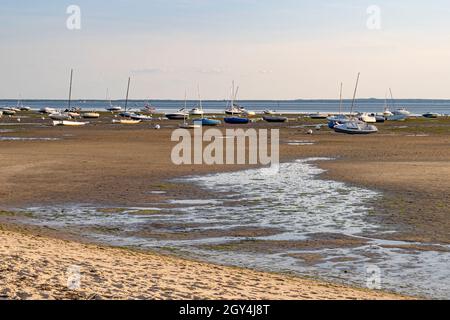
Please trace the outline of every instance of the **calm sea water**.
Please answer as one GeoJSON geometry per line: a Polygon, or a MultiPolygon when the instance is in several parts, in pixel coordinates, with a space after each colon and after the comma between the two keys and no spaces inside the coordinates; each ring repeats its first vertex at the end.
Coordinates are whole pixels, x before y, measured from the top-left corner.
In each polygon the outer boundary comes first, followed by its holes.
{"type": "MultiPolygon", "coordinates": [[[[261,101],[251,100],[238,102],[243,106],[249,110],[256,111],[262,111],[268,109],[289,113],[333,112],[339,112],[339,100],[303,100],[281,101],[261,101]]],[[[405,107],[414,114],[422,114],[428,112],[434,112],[442,114],[450,114],[450,100],[396,100],[394,103],[390,102],[390,108],[394,110],[401,107],[405,107]]],[[[363,112],[380,112],[384,110],[385,101],[380,99],[361,99],[356,102],[355,110],[363,112]]],[[[67,101],[61,100],[26,100],[22,103],[34,109],[38,109],[44,107],[50,107],[61,109],[67,107],[67,101]]],[[[110,103],[103,100],[74,100],[71,105],[84,109],[93,110],[104,110],[110,103]]],[[[178,110],[184,106],[184,101],[176,100],[154,100],[150,103],[162,112],[178,110]]],[[[227,105],[227,101],[204,101],[203,106],[206,112],[223,112],[227,105]]],[[[139,109],[143,107],[147,101],[141,100],[133,100],[129,102],[130,109],[139,109]]],[[[0,107],[5,106],[15,106],[18,102],[11,100],[0,100],[0,107]]],[[[346,99],[343,104],[344,111],[350,111],[351,101],[346,99]]],[[[199,102],[195,101],[187,101],[188,108],[192,108],[199,102]]],[[[112,102],[115,105],[119,105],[123,107],[126,103],[122,100],[112,102]]]]}

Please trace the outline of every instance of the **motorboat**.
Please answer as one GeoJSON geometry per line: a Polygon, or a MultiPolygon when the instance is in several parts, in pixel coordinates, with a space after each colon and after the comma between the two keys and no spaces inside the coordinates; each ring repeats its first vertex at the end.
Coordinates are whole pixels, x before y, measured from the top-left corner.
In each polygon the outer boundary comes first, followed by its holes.
{"type": "Polygon", "coordinates": [[[396,110],[392,113],[395,115],[402,115],[408,117],[411,115],[410,111],[409,111],[405,108],[400,108],[396,110]]]}
{"type": "Polygon", "coordinates": [[[196,107],[191,110],[190,110],[189,114],[191,115],[198,116],[202,116],[204,115],[204,111],[200,107],[196,107]]]}
{"type": "Polygon", "coordinates": [[[339,133],[354,134],[369,134],[376,133],[378,132],[378,128],[376,126],[365,123],[365,122],[354,120],[355,121],[350,121],[345,123],[336,125],[334,128],[335,131],[339,133]]]}
{"type": "Polygon", "coordinates": [[[188,118],[189,114],[186,110],[187,109],[183,108],[178,111],[173,113],[169,113],[164,116],[170,120],[184,120],[187,116],[188,118]]]}
{"type": "Polygon", "coordinates": [[[366,123],[376,123],[377,121],[375,116],[371,114],[367,113],[360,113],[358,117],[359,119],[360,120],[366,123]]]}
{"type": "Polygon", "coordinates": [[[265,110],[262,112],[266,115],[275,115],[277,112],[273,110],[265,110]]]}
{"type": "Polygon", "coordinates": [[[153,120],[152,116],[145,115],[139,114],[133,114],[129,117],[134,120],[149,121],[153,120]]]}
{"type": "Polygon", "coordinates": [[[424,114],[423,113],[423,117],[431,119],[435,119],[439,117],[440,115],[438,113],[428,112],[424,114]]]}

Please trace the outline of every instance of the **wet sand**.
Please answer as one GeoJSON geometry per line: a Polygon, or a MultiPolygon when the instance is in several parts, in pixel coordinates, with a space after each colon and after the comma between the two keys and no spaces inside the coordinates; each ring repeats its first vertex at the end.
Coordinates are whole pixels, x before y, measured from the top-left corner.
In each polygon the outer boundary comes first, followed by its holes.
{"type": "MultiPolygon", "coordinates": [[[[0,141],[0,190],[1,208],[9,210],[40,204],[45,205],[72,203],[88,203],[111,206],[144,205],[169,199],[201,198],[203,191],[188,185],[180,185],[167,180],[180,176],[241,169],[249,166],[173,166],[170,160],[171,147],[170,135],[176,123],[164,121],[162,130],[152,130],[145,124],[131,127],[111,125],[108,118],[94,125],[82,128],[19,126],[8,126],[12,131],[1,136],[61,138],[56,141],[0,141]],[[154,194],[150,191],[165,191],[167,194],[154,194]]],[[[42,271],[32,265],[38,261],[51,266],[42,281],[42,286],[49,282],[47,298],[88,298],[95,294],[108,298],[268,298],[281,299],[314,298],[392,298],[392,296],[316,283],[328,289],[321,291],[305,280],[186,261],[176,258],[130,252],[52,239],[21,232],[2,231],[1,236],[6,245],[2,247],[3,262],[1,276],[10,284],[4,296],[9,298],[46,297],[32,279],[42,271]],[[59,284],[63,265],[80,264],[103,273],[99,276],[89,276],[87,282],[93,290],[84,289],[80,292],[67,292],[66,286],[59,284]],[[159,278],[166,279],[156,292],[151,291],[142,270],[137,265],[146,265],[151,271],[164,273],[159,278]],[[194,265],[196,277],[185,276],[183,285],[175,286],[174,275],[194,265]],[[268,290],[271,277],[282,277],[288,285],[275,291],[268,290]],[[240,276],[223,289],[223,281],[237,276],[236,269],[240,276]],[[114,287],[114,281],[129,279],[121,288],[114,287]],[[211,278],[205,284],[204,274],[212,273],[211,278]],[[143,279],[139,281],[133,289],[133,279],[143,279]],[[137,288],[144,290],[145,294],[139,296],[137,288]],[[41,252],[33,253],[33,248],[40,248],[41,252]],[[110,282],[95,282],[107,278],[110,282]]],[[[356,137],[336,134],[325,128],[309,136],[301,125],[318,123],[308,120],[291,122],[281,130],[281,159],[286,160],[311,157],[330,157],[338,159],[331,162],[319,162],[320,166],[329,170],[325,177],[384,191],[384,199],[376,204],[376,214],[371,217],[381,224],[395,224],[402,231],[389,236],[397,239],[444,243],[449,243],[450,185],[450,120],[431,122],[416,121],[380,125],[381,132],[377,135],[356,137]],[[313,145],[297,146],[288,144],[288,141],[313,140],[313,145]]],[[[257,122],[254,127],[280,127],[257,122]]]]}

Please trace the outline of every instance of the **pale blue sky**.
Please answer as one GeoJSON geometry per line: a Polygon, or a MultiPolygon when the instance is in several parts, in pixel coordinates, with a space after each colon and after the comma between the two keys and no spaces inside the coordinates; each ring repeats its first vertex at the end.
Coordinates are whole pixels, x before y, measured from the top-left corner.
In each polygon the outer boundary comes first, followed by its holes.
{"type": "Polygon", "coordinates": [[[412,98],[450,98],[450,2],[442,0],[413,1],[319,0],[125,0],[70,1],[52,0],[2,0],[0,6],[0,49],[0,98],[15,98],[20,95],[30,98],[62,98],[66,96],[69,68],[75,68],[74,96],[80,98],[103,98],[108,87],[113,98],[123,98],[127,76],[133,77],[132,98],[182,98],[186,88],[190,98],[197,98],[196,86],[200,83],[203,99],[222,99],[228,97],[230,84],[233,79],[240,85],[240,99],[255,99],[337,98],[339,81],[344,82],[346,96],[350,96],[357,72],[362,71],[360,97],[383,97],[388,87],[392,87],[397,97],[412,98]],[[72,3],[81,7],[81,30],[71,31],[66,28],[66,7],[72,3]],[[381,7],[381,30],[369,30],[366,26],[368,15],[366,11],[371,4],[381,7]]]}

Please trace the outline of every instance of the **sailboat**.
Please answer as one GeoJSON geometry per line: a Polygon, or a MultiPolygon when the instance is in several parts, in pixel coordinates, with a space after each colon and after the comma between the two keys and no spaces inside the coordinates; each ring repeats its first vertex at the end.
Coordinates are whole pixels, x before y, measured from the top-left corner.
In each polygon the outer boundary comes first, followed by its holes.
{"type": "Polygon", "coordinates": [[[337,115],[331,116],[326,119],[330,122],[328,122],[328,127],[331,129],[333,129],[336,125],[344,123],[349,121],[349,117],[345,116],[343,113],[343,84],[341,81],[340,88],[340,97],[339,110],[339,114],[337,115]]]}
{"type": "MultiPolygon", "coordinates": [[[[65,120],[61,118],[60,120],[53,120],[53,126],[61,126],[59,125],[68,126],[83,126],[87,124],[87,122],[79,122],[75,121],[65,120]]],[[[71,69],[70,78],[69,95],[68,104],[68,108],[66,109],[70,110],[71,108],[71,97],[72,93],[73,73],[73,69],[71,69]]],[[[57,112],[53,112],[49,114],[57,116],[56,115],[57,112]]],[[[62,118],[63,117],[63,113],[60,113],[62,118]]],[[[44,107],[44,111],[51,111],[49,110],[45,110],[45,108],[44,107]]],[[[66,119],[70,119],[70,117],[66,119]]]]}
{"type": "Polygon", "coordinates": [[[114,106],[110,97],[109,96],[109,89],[107,89],[106,98],[107,101],[109,101],[109,106],[105,108],[108,111],[114,113],[114,112],[118,112],[122,111],[122,107],[118,106],[114,106]]]}
{"type": "MultiPolygon", "coordinates": [[[[226,117],[224,118],[224,122],[230,124],[247,124],[250,122],[248,118],[242,117],[235,117],[234,114],[236,109],[235,100],[237,97],[237,91],[240,89],[238,88],[235,93],[235,88],[234,81],[233,81],[232,85],[231,104],[230,102],[231,107],[232,108],[227,111],[231,111],[231,117],[226,117]]],[[[236,107],[239,112],[238,114],[242,114],[244,109],[245,108],[236,107]]]]}
{"type": "MultiPolygon", "coordinates": [[[[184,116],[183,123],[179,125],[180,128],[185,129],[192,129],[199,128],[202,126],[199,124],[194,124],[196,123],[190,124],[187,121],[188,117],[189,119],[189,114],[186,112],[184,112],[184,116]]],[[[188,110],[186,109],[187,105],[187,94],[185,90],[185,95],[184,106],[183,110],[188,110]]]]}
{"type": "Polygon", "coordinates": [[[201,119],[198,119],[194,120],[194,124],[196,125],[205,126],[216,126],[221,124],[222,122],[219,120],[205,118],[204,115],[202,101],[200,93],[200,89],[198,86],[198,88],[199,108],[201,112],[201,119]]]}
{"type": "Polygon", "coordinates": [[[20,111],[30,111],[31,109],[30,107],[23,105],[23,101],[22,103],[21,96],[17,102],[17,106],[16,109],[20,111]]]}
{"type": "MultiPolygon", "coordinates": [[[[125,119],[115,120],[115,118],[112,122],[112,123],[117,124],[138,124],[142,121],[141,120],[125,119]]],[[[129,76],[128,81],[127,90],[126,94],[125,109],[125,113],[127,113],[128,101],[131,78],[129,76]]]]}
{"type": "MultiPolygon", "coordinates": [[[[369,134],[378,132],[378,128],[376,126],[365,123],[356,119],[352,119],[344,123],[334,126],[334,130],[339,133],[354,134],[369,134]]],[[[356,97],[357,90],[359,82],[360,74],[359,72],[358,74],[354,92],[351,108],[350,114],[352,114],[356,97]]]]}
{"type": "MultiPolygon", "coordinates": [[[[410,112],[405,108],[401,107],[403,108],[399,108],[392,112],[392,115],[388,116],[387,119],[387,120],[392,121],[405,121],[410,116],[410,112]]],[[[394,100],[395,102],[392,92],[391,88],[390,91],[390,92],[392,104],[394,107],[394,100]]]]}

